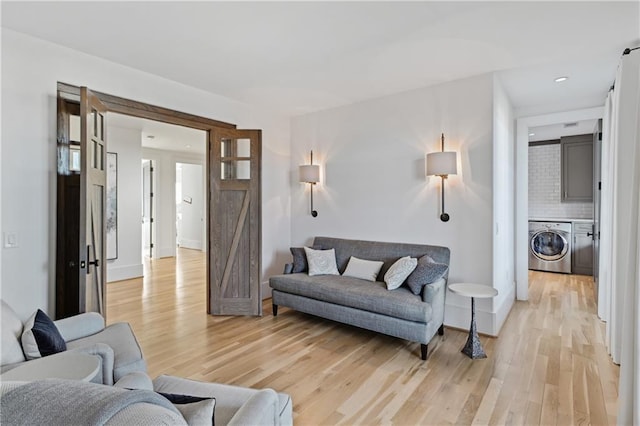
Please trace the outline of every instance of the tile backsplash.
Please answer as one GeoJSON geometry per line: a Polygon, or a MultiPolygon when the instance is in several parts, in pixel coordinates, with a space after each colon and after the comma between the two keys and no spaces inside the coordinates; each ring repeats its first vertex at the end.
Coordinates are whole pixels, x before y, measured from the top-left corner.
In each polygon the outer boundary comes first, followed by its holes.
{"type": "Polygon", "coordinates": [[[529,180],[528,184],[529,218],[568,219],[572,218],[581,219],[591,219],[593,215],[593,202],[561,202],[561,148],[560,144],[529,146],[529,167],[528,172],[529,180]]]}

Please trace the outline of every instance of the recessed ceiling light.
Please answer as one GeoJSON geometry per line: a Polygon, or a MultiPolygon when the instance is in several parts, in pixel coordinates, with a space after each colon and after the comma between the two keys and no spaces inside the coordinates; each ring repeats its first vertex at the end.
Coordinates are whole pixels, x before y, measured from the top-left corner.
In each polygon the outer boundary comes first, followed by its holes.
{"type": "Polygon", "coordinates": [[[156,137],[153,135],[147,135],[146,137],[149,139],[153,139],[156,137]]]}
{"type": "Polygon", "coordinates": [[[569,77],[565,76],[560,76],[562,77],[558,77],[553,80],[557,83],[562,82],[563,82],[569,79],[569,77]]]}
{"type": "Polygon", "coordinates": [[[186,145],[187,150],[188,149],[191,148],[191,145],[187,144],[189,145],[186,145]]]}
{"type": "Polygon", "coordinates": [[[528,136],[533,136],[536,134],[532,132],[528,134],[530,135],[528,136]]]}

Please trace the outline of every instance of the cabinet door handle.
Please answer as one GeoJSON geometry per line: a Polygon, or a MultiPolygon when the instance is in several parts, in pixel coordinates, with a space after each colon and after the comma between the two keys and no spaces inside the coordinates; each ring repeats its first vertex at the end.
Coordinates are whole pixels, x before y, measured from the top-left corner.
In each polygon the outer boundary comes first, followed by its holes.
{"type": "Polygon", "coordinates": [[[588,236],[592,236],[595,235],[591,232],[587,232],[586,236],[587,235],[588,236]]]}

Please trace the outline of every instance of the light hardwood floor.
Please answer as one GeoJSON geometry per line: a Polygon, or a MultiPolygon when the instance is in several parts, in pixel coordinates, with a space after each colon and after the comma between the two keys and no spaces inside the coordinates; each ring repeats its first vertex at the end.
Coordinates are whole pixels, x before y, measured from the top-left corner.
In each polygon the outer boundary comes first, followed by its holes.
{"type": "Polygon", "coordinates": [[[447,328],[443,337],[436,336],[429,347],[429,359],[423,363],[419,356],[419,345],[314,317],[283,308],[275,319],[271,314],[270,300],[265,302],[264,317],[214,317],[206,315],[205,260],[201,252],[181,249],[177,257],[147,262],[144,278],[108,284],[108,322],[127,321],[131,323],[143,349],[151,377],[164,373],[197,379],[259,388],[266,387],[289,393],[293,398],[295,423],[302,425],[361,424],[501,424],[528,425],[615,424],[619,368],[611,362],[603,343],[604,325],[597,319],[590,277],[530,272],[530,301],[516,302],[498,338],[481,337],[488,359],[472,361],[460,352],[466,338],[466,332],[447,328]]]}

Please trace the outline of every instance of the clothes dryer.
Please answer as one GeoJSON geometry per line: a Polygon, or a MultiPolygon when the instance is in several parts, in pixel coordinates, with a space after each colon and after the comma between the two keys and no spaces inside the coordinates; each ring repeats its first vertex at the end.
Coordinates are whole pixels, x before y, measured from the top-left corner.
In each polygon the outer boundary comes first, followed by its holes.
{"type": "Polygon", "coordinates": [[[572,226],[570,222],[553,222],[529,221],[529,269],[552,272],[567,273],[571,273],[571,257],[572,251],[571,242],[572,226]]]}

